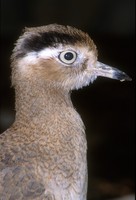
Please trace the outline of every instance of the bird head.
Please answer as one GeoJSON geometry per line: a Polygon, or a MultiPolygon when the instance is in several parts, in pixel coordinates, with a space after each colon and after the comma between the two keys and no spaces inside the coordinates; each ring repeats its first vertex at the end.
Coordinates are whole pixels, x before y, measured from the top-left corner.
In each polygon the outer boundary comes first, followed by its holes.
{"type": "Polygon", "coordinates": [[[11,58],[12,60],[12,79],[13,85],[17,85],[20,81],[20,85],[24,81],[29,81],[46,83],[52,87],[63,88],[69,90],[78,89],[89,84],[89,83],[94,81],[98,76],[102,76],[110,78],[117,79],[121,81],[127,80],[131,80],[125,73],[117,69],[102,63],[97,60],[97,50],[95,45],[93,41],[89,36],[89,35],[75,28],[69,26],[65,26],[54,24],[49,25],[45,26],[30,28],[25,28],[24,32],[19,38],[16,44],[11,58]]]}

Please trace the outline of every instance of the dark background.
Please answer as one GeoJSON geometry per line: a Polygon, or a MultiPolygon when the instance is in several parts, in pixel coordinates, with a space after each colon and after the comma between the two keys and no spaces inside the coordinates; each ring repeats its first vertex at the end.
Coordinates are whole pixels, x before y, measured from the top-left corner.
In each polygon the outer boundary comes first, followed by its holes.
{"type": "Polygon", "coordinates": [[[14,91],[10,86],[10,56],[15,42],[24,27],[38,26],[53,23],[68,24],[81,29],[89,33],[98,47],[99,56],[99,60],[110,65],[115,66],[124,71],[133,78],[133,82],[121,82],[114,80],[103,78],[98,78],[93,84],[86,88],[72,93],[72,99],[76,108],[81,115],[86,127],[86,131],[88,143],[88,161],[89,175],[88,200],[100,200],[132,193],[134,193],[134,109],[134,84],[135,80],[134,59],[134,33],[135,29],[134,24],[135,4],[135,0],[86,0],[82,1],[76,0],[38,0],[1,0],[0,14],[1,12],[0,20],[1,24],[0,29],[0,61],[1,59],[0,73],[0,132],[2,132],[10,126],[14,120],[15,113],[14,110],[14,91]]]}

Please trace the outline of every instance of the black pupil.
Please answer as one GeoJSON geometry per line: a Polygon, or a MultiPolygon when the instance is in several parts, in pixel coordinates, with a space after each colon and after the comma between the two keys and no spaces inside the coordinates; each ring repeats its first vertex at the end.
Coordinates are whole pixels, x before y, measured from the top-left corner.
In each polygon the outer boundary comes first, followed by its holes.
{"type": "Polygon", "coordinates": [[[74,57],[73,53],[69,52],[67,52],[64,57],[66,60],[72,60],[74,57]]]}

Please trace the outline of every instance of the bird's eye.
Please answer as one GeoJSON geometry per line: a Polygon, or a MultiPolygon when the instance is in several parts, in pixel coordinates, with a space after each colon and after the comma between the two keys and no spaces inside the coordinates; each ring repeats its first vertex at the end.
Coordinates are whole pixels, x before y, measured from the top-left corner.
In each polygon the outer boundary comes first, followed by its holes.
{"type": "Polygon", "coordinates": [[[74,63],[77,57],[77,53],[73,51],[64,51],[60,53],[59,56],[60,61],[61,61],[66,64],[70,65],[70,64],[74,63]]]}

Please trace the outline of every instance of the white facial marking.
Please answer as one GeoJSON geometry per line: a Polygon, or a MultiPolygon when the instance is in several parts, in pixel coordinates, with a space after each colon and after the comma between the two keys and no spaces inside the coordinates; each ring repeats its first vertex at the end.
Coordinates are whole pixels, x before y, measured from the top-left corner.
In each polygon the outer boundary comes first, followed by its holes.
{"type": "Polygon", "coordinates": [[[97,76],[94,72],[95,65],[96,63],[96,59],[93,51],[89,51],[89,49],[85,47],[73,46],[68,46],[70,45],[63,46],[61,45],[55,48],[46,48],[38,52],[33,52],[27,53],[27,55],[23,58],[18,61],[19,62],[18,64],[19,68],[23,74],[29,73],[28,72],[29,70],[30,74],[32,69],[33,71],[33,66],[31,65],[38,65],[42,59],[43,62],[47,60],[53,59],[60,63],[62,67],[69,67],[70,65],[70,64],[64,63],[60,58],[61,53],[66,52],[75,52],[75,56],[76,54],[77,56],[74,62],[72,63],[71,64],[72,69],[73,68],[78,68],[80,69],[83,63],[84,64],[86,61],[86,68],[85,70],[78,73],[73,74],[73,76],[68,79],[65,80],[62,84],[67,87],[69,84],[69,88],[72,89],[77,89],[87,85],[89,85],[89,83],[94,81],[97,77],[97,76]]]}
{"type": "Polygon", "coordinates": [[[38,57],[43,59],[56,58],[57,57],[59,53],[58,52],[58,47],[57,49],[55,48],[49,48],[51,49],[48,48],[46,49],[44,49],[39,52],[38,53],[38,57]]]}
{"type": "Polygon", "coordinates": [[[20,66],[25,68],[27,66],[33,65],[38,63],[40,59],[47,60],[52,58],[57,60],[56,61],[66,66],[69,64],[67,64],[62,62],[59,58],[60,53],[67,51],[72,51],[76,53],[77,53],[77,60],[76,58],[74,63],[71,63],[76,66],[78,64],[82,64],[86,58],[86,57],[84,56],[88,54],[88,50],[86,48],[82,47],[75,47],[65,46],[59,45],[58,47],[54,48],[46,48],[38,52],[33,52],[27,53],[25,57],[19,60],[19,64],[20,66]]]}

